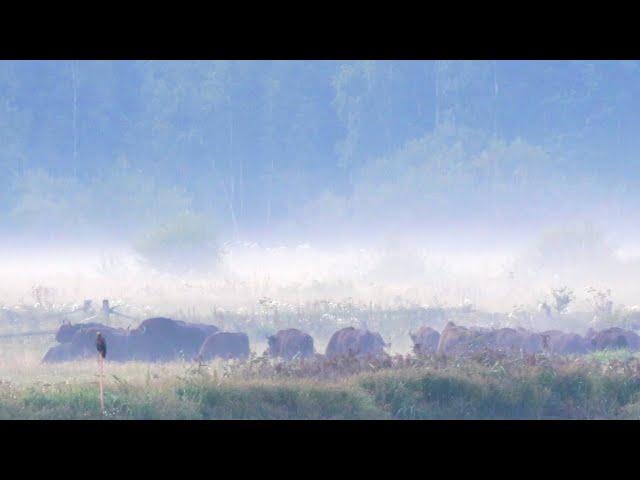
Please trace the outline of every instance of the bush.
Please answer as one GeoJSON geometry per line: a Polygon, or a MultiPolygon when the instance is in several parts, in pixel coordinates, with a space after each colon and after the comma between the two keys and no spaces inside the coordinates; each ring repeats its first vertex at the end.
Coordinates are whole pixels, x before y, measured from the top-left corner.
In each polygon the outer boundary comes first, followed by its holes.
{"type": "Polygon", "coordinates": [[[187,270],[209,270],[217,264],[220,252],[213,229],[201,216],[191,213],[185,213],[172,220],[150,231],[136,243],[135,248],[138,253],[155,268],[176,272],[183,272],[187,270]]]}

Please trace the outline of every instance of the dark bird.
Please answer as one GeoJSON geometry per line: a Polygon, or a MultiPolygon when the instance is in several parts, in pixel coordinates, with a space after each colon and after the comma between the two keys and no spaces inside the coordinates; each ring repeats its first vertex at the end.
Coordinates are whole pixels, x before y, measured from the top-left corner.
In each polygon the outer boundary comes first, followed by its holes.
{"type": "Polygon", "coordinates": [[[104,338],[99,331],[98,333],[97,331],[96,340],[96,347],[99,354],[103,359],[106,358],[107,351],[107,347],[106,342],[104,338]]]}

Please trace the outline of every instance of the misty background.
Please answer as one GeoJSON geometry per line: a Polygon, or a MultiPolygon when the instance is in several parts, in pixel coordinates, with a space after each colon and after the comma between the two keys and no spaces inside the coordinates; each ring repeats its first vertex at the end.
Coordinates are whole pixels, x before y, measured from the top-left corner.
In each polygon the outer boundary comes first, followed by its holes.
{"type": "Polygon", "coordinates": [[[162,305],[249,305],[266,296],[293,303],[322,298],[353,298],[362,302],[474,304],[505,311],[547,299],[551,288],[570,286],[579,301],[589,302],[588,288],[610,289],[617,303],[640,304],[637,217],[640,157],[640,61],[1,61],[0,68],[0,261],[2,265],[0,302],[27,301],[35,285],[46,285],[58,301],[81,301],[83,297],[113,297],[162,305]]]}

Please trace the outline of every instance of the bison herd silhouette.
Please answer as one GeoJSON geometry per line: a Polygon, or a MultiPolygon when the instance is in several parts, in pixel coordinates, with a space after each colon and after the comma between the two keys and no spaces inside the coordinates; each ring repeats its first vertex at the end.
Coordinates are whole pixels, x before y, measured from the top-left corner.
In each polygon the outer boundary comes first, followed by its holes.
{"type": "MultiPolygon", "coordinates": [[[[109,360],[121,362],[127,361],[164,362],[178,360],[193,360],[204,362],[217,358],[228,359],[247,359],[250,355],[249,335],[239,332],[223,332],[213,325],[185,322],[162,317],[145,319],[136,329],[115,328],[99,323],[63,324],[56,333],[57,344],[46,353],[42,361],[47,363],[77,360],[96,356],[95,338],[99,331],[109,347],[109,360]]],[[[563,355],[583,354],[599,350],[624,348],[631,350],[640,350],[640,336],[630,330],[615,327],[597,331],[590,329],[585,336],[554,330],[535,332],[521,328],[501,328],[495,329],[461,326],[449,321],[441,333],[426,325],[411,334],[414,355],[465,356],[493,350],[507,354],[531,354],[543,353],[563,355]]],[[[388,356],[385,349],[390,346],[379,333],[348,326],[332,334],[324,355],[316,353],[313,337],[297,329],[284,329],[269,337],[265,356],[289,361],[299,358],[323,357],[331,360],[344,357],[361,358],[376,358],[388,356]]]]}

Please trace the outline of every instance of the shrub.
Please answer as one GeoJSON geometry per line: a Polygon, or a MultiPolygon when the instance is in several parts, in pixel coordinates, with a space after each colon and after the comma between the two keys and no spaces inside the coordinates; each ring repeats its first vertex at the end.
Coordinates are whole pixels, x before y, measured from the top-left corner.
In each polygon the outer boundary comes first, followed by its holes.
{"type": "Polygon", "coordinates": [[[188,270],[207,270],[215,266],[219,258],[220,251],[215,236],[213,228],[199,215],[192,213],[184,213],[156,228],[151,230],[136,243],[135,248],[138,253],[153,266],[160,269],[178,272],[188,270]]]}

